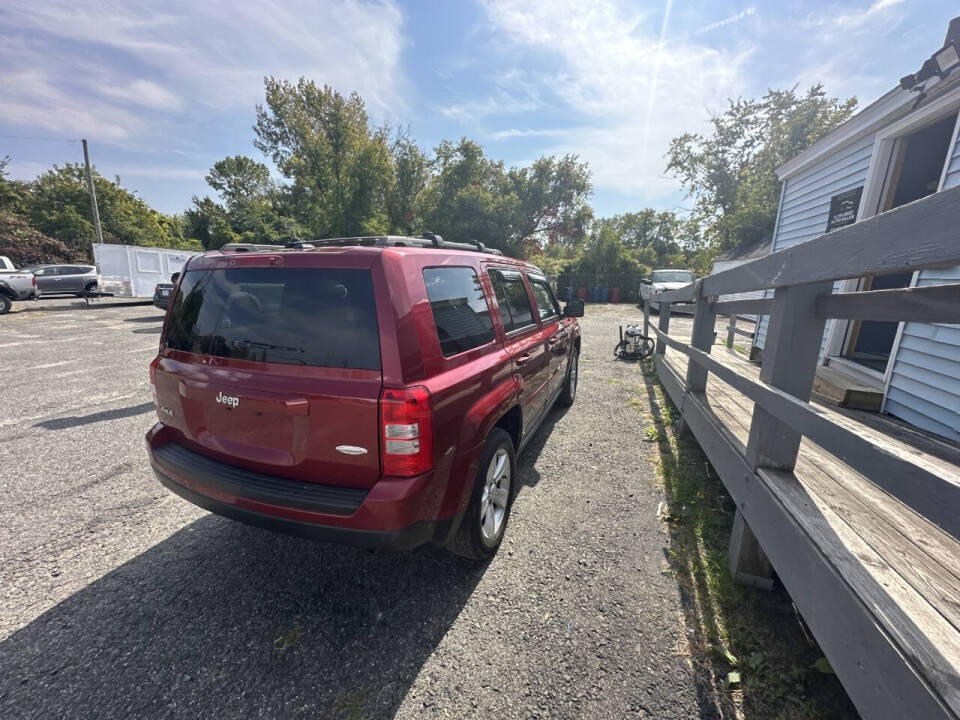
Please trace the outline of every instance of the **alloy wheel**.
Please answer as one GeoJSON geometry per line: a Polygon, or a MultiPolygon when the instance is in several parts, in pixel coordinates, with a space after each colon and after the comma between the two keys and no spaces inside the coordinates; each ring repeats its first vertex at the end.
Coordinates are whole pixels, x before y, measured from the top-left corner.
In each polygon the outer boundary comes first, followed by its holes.
{"type": "Polygon", "coordinates": [[[502,532],[510,495],[511,483],[511,463],[507,451],[501,447],[494,454],[489,464],[480,504],[480,511],[481,533],[485,542],[489,544],[496,542],[502,532]]]}

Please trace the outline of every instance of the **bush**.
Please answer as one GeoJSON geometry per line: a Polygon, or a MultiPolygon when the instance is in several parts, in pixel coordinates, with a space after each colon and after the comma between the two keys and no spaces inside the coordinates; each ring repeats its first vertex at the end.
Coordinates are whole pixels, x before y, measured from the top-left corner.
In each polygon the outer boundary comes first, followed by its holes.
{"type": "Polygon", "coordinates": [[[71,262],[90,262],[83,251],[70,248],[61,241],[47,236],[31,227],[26,221],[15,216],[0,214],[0,256],[8,256],[16,267],[32,264],[71,262]]]}

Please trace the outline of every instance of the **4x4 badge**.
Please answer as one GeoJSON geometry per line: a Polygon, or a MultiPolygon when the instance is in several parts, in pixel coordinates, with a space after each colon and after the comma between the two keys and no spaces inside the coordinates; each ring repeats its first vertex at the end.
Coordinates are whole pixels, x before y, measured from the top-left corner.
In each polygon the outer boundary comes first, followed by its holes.
{"type": "Polygon", "coordinates": [[[233,409],[239,406],[239,398],[235,396],[225,396],[221,391],[215,399],[219,403],[233,409]]]}

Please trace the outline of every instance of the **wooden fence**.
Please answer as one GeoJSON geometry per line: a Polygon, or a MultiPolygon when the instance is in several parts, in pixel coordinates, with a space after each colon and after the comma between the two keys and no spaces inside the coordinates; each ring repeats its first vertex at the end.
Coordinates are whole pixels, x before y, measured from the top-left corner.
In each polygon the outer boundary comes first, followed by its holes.
{"type": "MultiPolygon", "coordinates": [[[[729,560],[733,574],[762,584],[765,564],[771,561],[860,712],[867,717],[960,717],[960,684],[953,661],[923,653],[937,642],[924,638],[911,644],[909,630],[896,624],[902,608],[876,607],[889,601],[857,586],[841,570],[851,557],[842,540],[824,529],[822,537],[812,537],[813,522],[798,522],[797,514],[817,512],[801,500],[791,507],[783,496],[798,483],[793,473],[804,437],[953,537],[960,538],[960,476],[944,474],[940,466],[925,464],[894,446],[834,422],[809,404],[825,323],[829,319],[960,323],[960,284],[833,294],[835,280],[960,264],[960,190],[948,190],[796,246],[696,281],[683,288],[656,295],[661,311],[656,329],[645,313],[645,325],[657,338],[654,360],[658,376],[738,506],[729,560]],[[734,316],[744,312],[770,315],[759,382],[712,356],[717,314],[734,316]],[[747,443],[735,444],[712,409],[706,390],[710,373],[754,403],[747,443]],[[696,303],[689,343],[670,335],[670,303],[696,303]],[[719,295],[772,288],[772,298],[717,303],[719,295]],[[685,378],[664,357],[668,347],[687,356],[685,378]]],[[[947,602],[960,603],[955,593],[947,602]]]]}

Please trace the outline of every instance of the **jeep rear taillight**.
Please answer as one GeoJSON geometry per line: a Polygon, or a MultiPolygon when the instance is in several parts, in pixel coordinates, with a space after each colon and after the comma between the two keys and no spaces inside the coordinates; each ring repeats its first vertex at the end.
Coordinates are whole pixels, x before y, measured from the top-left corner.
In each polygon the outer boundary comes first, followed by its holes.
{"type": "Polygon", "coordinates": [[[153,387],[155,391],[156,388],[156,377],[157,367],[161,358],[157,355],[151,362],[149,366],[149,375],[150,383],[153,387]]]}
{"type": "Polygon", "coordinates": [[[412,477],[431,470],[433,466],[432,417],[429,391],[421,385],[402,389],[383,389],[380,399],[382,462],[384,476],[412,477]]]}
{"type": "Polygon", "coordinates": [[[35,287],[39,286],[38,285],[38,281],[36,276],[34,274],[32,277],[32,285],[35,287]]]}

